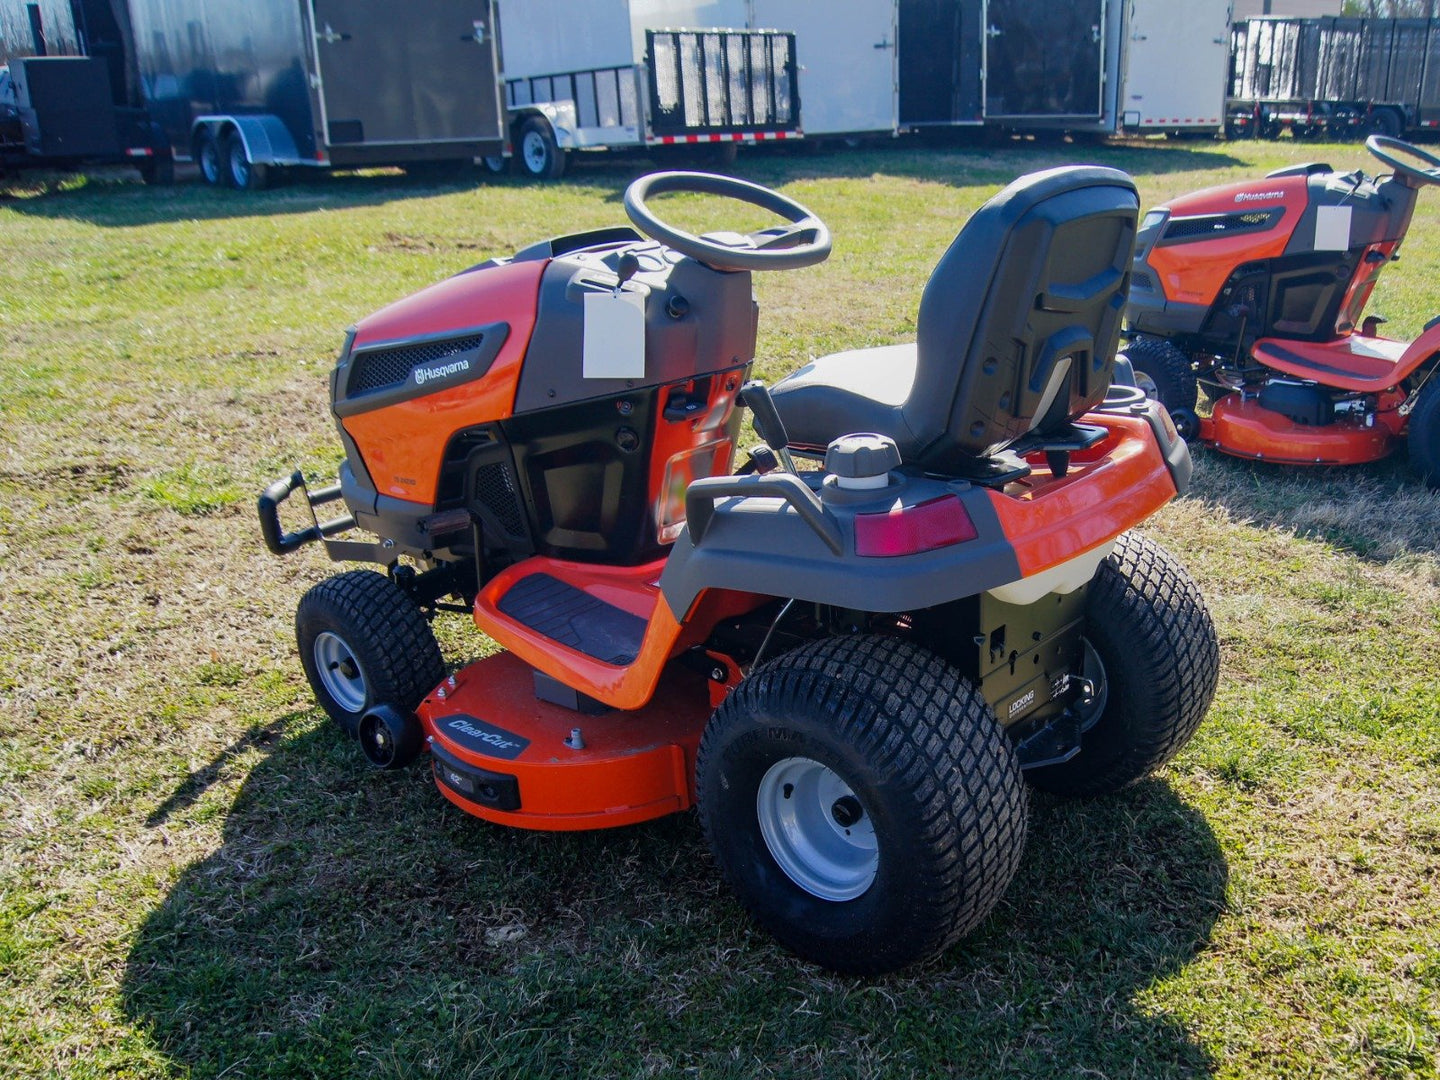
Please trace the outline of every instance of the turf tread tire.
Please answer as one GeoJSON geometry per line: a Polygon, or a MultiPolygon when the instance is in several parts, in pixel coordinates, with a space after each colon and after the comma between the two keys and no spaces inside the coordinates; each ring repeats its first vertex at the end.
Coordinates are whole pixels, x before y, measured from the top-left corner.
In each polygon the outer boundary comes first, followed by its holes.
{"type": "Polygon", "coordinates": [[[1440,488],[1440,367],[1436,367],[1422,388],[1415,406],[1408,420],[1407,445],[1412,468],[1430,488],[1440,488]]]}
{"type": "Polygon", "coordinates": [[[385,575],[365,570],[352,570],[335,575],[313,586],[301,600],[296,613],[296,634],[303,667],[320,704],[341,729],[354,736],[364,710],[382,701],[411,712],[445,675],[445,664],[429,621],[410,598],[385,575]],[[313,641],[326,629],[338,635],[354,651],[367,680],[366,703],[359,712],[349,713],[326,692],[315,668],[313,641]]]}
{"type": "Polygon", "coordinates": [[[1194,411],[1197,403],[1198,384],[1190,359],[1173,343],[1163,338],[1140,336],[1133,339],[1123,350],[1137,374],[1144,373],[1155,383],[1157,399],[1173,414],[1179,410],[1194,411]]]}
{"type": "Polygon", "coordinates": [[[1106,667],[1108,700],[1102,717],[1082,737],[1081,752],[1066,763],[1029,770],[1025,776],[1034,787],[1058,794],[1086,797],[1107,794],[1134,783],[1174,757],[1193,736],[1212,701],[1219,675],[1219,649],[1215,628],[1197,585],[1175,558],[1153,540],[1131,533],[1123,534],[1090,583],[1086,604],[1086,635],[1106,667]]]}
{"type": "Polygon", "coordinates": [[[701,737],[696,771],[702,827],[723,873],[749,912],[787,948],[822,966],[852,974],[882,974],[938,954],[976,927],[999,902],[1018,868],[1026,834],[1027,794],[1012,747],[983,698],[949,664],[914,643],[874,634],[811,642],[766,664],[739,685],[718,709],[701,737]],[[759,831],[755,806],[758,780],[768,765],[798,750],[835,769],[856,792],[876,823],[888,822],[877,876],[869,891],[854,900],[836,903],[808,895],[779,868],[759,831]]]}

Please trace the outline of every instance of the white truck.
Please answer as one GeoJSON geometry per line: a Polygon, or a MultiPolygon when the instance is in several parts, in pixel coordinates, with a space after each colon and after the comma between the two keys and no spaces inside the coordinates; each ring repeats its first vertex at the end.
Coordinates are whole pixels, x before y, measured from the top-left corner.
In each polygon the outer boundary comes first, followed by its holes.
{"type": "MultiPolygon", "coordinates": [[[[738,144],[801,137],[794,34],[716,21],[730,5],[649,0],[503,0],[500,16],[501,61],[514,166],[533,179],[560,177],[572,152],[670,145],[711,145],[731,151],[738,144]]],[[[499,169],[499,158],[487,162],[499,169]]]]}

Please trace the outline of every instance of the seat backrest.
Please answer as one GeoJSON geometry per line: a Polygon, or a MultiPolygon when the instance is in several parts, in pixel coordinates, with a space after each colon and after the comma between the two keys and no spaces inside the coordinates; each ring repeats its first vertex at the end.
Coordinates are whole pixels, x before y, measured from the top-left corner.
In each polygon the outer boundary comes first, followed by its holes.
{"type": "Polygon", "coordinates": [[[922,450],[918,464],[944,471],[999,452],[1029,432],[1058,434],[1103,399],[1113,372],[1135,238],[1139,201],[1133,181],[1124,172],[1097,166],[1069,166],[1023,176],[988,201],[969,220],[936,266],[922,296],[918,317],[916,376],[901,412],[922,450]]]}

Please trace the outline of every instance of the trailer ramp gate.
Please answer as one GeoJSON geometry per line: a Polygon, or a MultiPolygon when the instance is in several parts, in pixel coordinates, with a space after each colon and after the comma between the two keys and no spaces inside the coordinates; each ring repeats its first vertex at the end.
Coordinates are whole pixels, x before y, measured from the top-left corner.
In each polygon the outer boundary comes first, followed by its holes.
{"type": "Polygon", "coordinates": [[[794,33],[774,31],[689,30],[646,30],[650,96],[650,143],[765,140],[793,137],[800,133],[800,107],[794,33]]]}

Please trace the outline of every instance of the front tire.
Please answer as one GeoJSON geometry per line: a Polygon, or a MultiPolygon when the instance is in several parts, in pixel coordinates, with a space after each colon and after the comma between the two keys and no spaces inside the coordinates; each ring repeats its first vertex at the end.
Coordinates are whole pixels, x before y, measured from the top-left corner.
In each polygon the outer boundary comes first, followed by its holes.
{"type": "Polygon", "coordinates": [[[1407,442],[1412,468],[1430,488],[1440,488],[1440,368],[1433,370],[1420,393],[1415,407],[1408,420],[1407,442]]]}
{"type": "Polygon", "coordinates": [[[559,147],[550,124],[540,117],[531,117],[522,125],[516,144],[516,155],[525,176],[535,180],[553,180],[563,176],[566,164],[565,153],[559,147]]]}
{"type": "Polygon", "coordinates": [[[255,191],[262,190],[268,186],[270,177],[269,167],[262,163],[251,162],[243,142],[237,134],[230,134],[223,143],[223,154],[226,182],[236,190],[245,191],[255,191]]]}
{"type": "Polygon", "coordinates": [[[938,954],[983,921],[1005,892],[1019,864],[1026,830],[1027,799],[1015,755],[992,711],[974,688],[937,656],[909,642],[877,635],[818,641],[787,653],[750,675],[721,705],[704,732],[697,761],[697,792],[701,821],[718,865],[745,907],[779,942],[808,960],[837,971],[867,975],[891,971],[938,954]]]}
{"type": "Polygon", "coordinates": [[[1197,381],[1189,357],[1171,342],[1162,338],[1141,336],[1133,339],[1123,351],[1130,361],[1135,373],[1136,384],[1151,398],[1160,402],[1173,415],[1183,411],[1193,414],[1197,400],[1197,381]]]}
{"type": "Polygon", "coordinates": [[[1174,757],[1192,737],[1210,705],[1218,679],[1219,653],[1216,631],[1197,585],[1173,557],[1152,540],[1127,532],[1100,566],[1088,587],[1085,639],[1100,666],[1094,715],[1086,717],[1080,752],[1067,762],[1029,770],[1025,778],[1038,789],[1070,796],[1093,796],[1111,793],[1135,782],[1174,757]]]}
{"type": "Polygon", "coordinates": [[[305,673],[320,705],[342,730],[354,737],[362,716],[375,705],[386,704],[409,713],[445,675],[445,667],[430,624],[409,597],[387,577],[364,569],[340,573],[312,587],[301,600],[296,613],[297,643],[305,673]]]}

